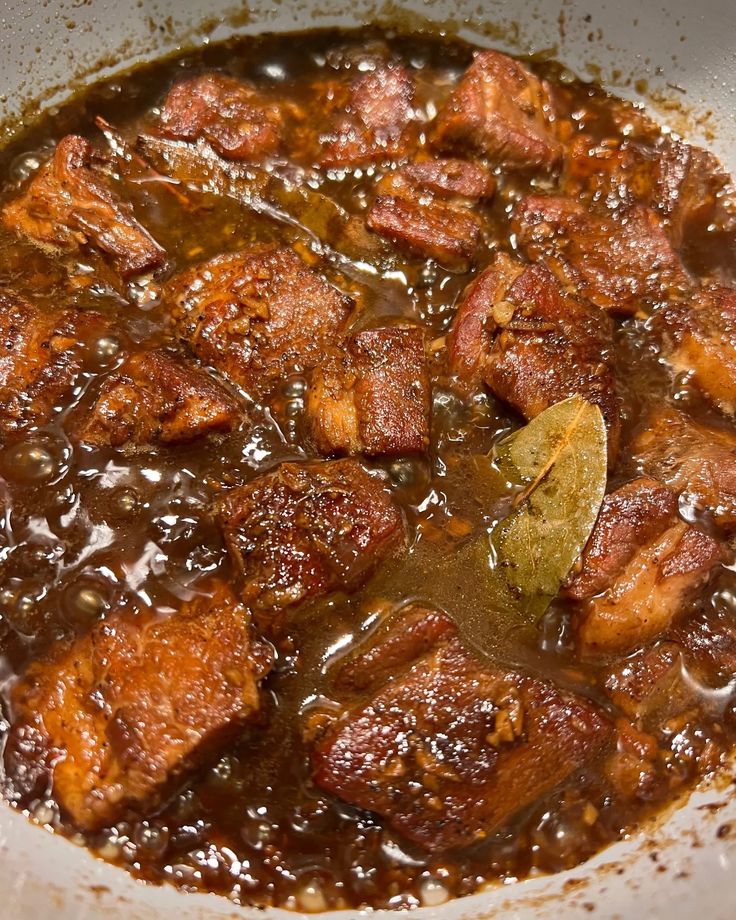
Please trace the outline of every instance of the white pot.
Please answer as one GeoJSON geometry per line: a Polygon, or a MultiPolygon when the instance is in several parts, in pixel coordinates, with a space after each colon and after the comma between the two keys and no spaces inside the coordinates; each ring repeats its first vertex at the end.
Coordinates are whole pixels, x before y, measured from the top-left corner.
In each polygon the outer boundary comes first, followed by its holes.
{"type": "MultiPolygon", "coordinates": [[[[437,0],[397,4],[376,5],[368,0],[299,0],[292,4],[253,0],[248,10],[236,10],[225,0],[0,0],[0,37],[2,52],[0,99],[2,117],[19,114],[33,98],[51,103],[66,97],[75,78],[93,79],[180,47],[223,38],[235,32],[279,31],[312,26],[352,25],[399,16],[405,26],[412,23],[410,8],[422,17],[442,22],[468,39],[523,53],[548,50],[583,76],[590,74],[629,99],[645,97],[659,119],[690,139],[708,144],[736,174],[736,2],[732,0],[627,0],[530,0],[515,4],[501,0],[437,0]]],[[[697,793],[657,828],[648,828],[570,872],[494,889],[420,913],[428,920],[497,917],[537,920],[544,918],[667,918],[671,920],[733,920],[736,912],[736,800],[726,782],[697,793]]],[[[172,888],[145,886],[80,849],[29,824],[25,818],[0,805],[0,919],[25,920],[52,912],[58,920],[140,920],[175,914],[181,920],[215,917],[264,918],[264,912],[238,908],[218,896],[181,894],[172,888]]],[[[334,915],[356,917],[356,910],[334,915]]],[[[273,910],[285,919],[295,915],[273,910]]]]}

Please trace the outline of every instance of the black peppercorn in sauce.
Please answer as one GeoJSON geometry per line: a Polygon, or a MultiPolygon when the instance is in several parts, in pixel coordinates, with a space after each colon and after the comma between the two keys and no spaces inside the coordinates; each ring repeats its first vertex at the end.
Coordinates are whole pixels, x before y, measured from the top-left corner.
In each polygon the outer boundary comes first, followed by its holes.
{"type": "Polygon", "coordinates": [[[549,62],[522,61],[446,38],[397,36],[370,30],[245,38],[153,64],[95,86],[41,119],[0,156],[0,641],[4,798],[13,806],[145,880],[224,894],[236,902],[306,910],[433,905],[493,882],[572,867],[635,827],[722,764],[736,741],[732,691],[736,673],[736,613],[730,540],[736,520],[736,219],[729,180],[713,156],[660,128],[643,112],[549,62]],[[487,458],[502,439],[555,404],[577,395],[600,408],[607,434],[607,493],[581,557],[538,623],[512,630],[489,597],[487,535],[519,495],[487,458]],[[480,621],[496,639],[487,655],[471,638],[480,621]]]}

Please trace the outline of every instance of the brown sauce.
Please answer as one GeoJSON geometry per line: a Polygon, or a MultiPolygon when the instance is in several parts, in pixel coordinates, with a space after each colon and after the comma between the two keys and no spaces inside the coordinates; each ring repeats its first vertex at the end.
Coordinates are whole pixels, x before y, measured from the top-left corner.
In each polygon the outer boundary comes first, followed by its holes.
{"type": "MultiPolygon", "coordinates": [[[[351,596],[338,593],[296,610],[265,686],[267,705],[262,719],[154,814],[83,837],[87,847],[142,879],[223,894],[236,902],[306,909],[414,906],[474,892],[485,884],[573,866],[625,834],[720,763],[733,743],[736,729],[721,692],[730,677],[712,669],[687,720],[660,732],[657,767],[645,801],[618,795],[599,761],[471,848],[431,855],[391,832],[379,818],[323,793],[311,783],[305,719],[332,706],[331,666],[352,650],[379,610],[414,599],[436,604],[460,621],[482,615],[486,601],[472,569],[456,565],[455,550],[504,515],[510,497],[474,463],[523,420],[487,392],[466,401],[449,387],[440,348],[432,362],[433,406],[431,446],[427,456],[366,462],[384,471],[409,524],[409,553],[387,563],[351,596]]],[[[137,217],[167,252],[166,270],[147,282],[119,283],[104,274],[96,256],[52,255],[0,228],[0,282],[44,308],[57,302],[113,317],[117,333],[100,340],[76,386],[72,402],[59,407],[55,420],[0,448],[4,521],[0,541],[0,623],[3,700],[29,663],[118,608],[169,614],[214,573],[229,581],[237,578],[209,509],[216,495],[285,460],[308,457],[303,436],[304,376],[290,375],[269,404],[248,404],[249,424],[229,436],[134,453],[75,445],[66,424],[72,410],[89,405],[97,381],[117,367],[120,341],[149,347],[169,340],[170,327],[158,294],[162,281],[194,263],[253,241],[307,244],[304,231],[214,194],[198,194],[195,219],[162,183],[132,185],[137,217]]],[[[413,70],[425,109],[436,109],[471,60],[472,47],[453,39],[389,36],[371,30],[241,39],[164,61],[93,87],[38,122],[0,158],[1,200],[7,200],[63,134],[77,132],[104,146],[93,119],[101,115],[132,142],[174,81],[190,73],[222,70],[301,105],[308,102],[308,83],[328,73],[337,50],[382,41],[413,70]]],[[[410,259],[384,275],[343,259],[332,265],[340,288],[359,297],[361,328],[399,317],[426,325],[431,341],[446,335],[461,293],[474,272],[447,271],[433,262],[410,259]]],[[[621,455],[608,480],[612,489],[637,472],[626,445],[649,407],[675,401],[695,418],[728,427],[688,383],[674,385],[662,362],[645,316],[616,320],[615,355],[624,408],[621,455]]],[[[595,701],[616,717],[615,707],[601,690],[600,675],[609,663],[583,659],[576,653],[570,608],[557,600],[516,654],[517,662],[595,701]]],[[[554,64],[541,61],[533,68],[558,86],[580,129],[599,142],[623,131],[622,110],[639,126],[643,115],[554,64]]],[[[681,249],[689,271],[736,282],[736,245],[729,229],[694,224],[688,225],[681,249]]],[[[490,263],[493,245],[510,249],[508,213],[522,195],[554,188],[554,180],[497,170],[498,190],[485,209],[490,229],[474,273],[490,263]]],[[[378,167],[318,175],[321,190],[352,213],[359,213],[378,167]]],[[[11,783],[7,797],[37,821],[80,841],[79,834],[50,794],[30,800],[14,794],[11,783]]],[[[725,566],[693,606],[733,618],[734,573],[725,566]]],[[[654,148],[661,133],[651,124],[640,141],[654,148]]]]}

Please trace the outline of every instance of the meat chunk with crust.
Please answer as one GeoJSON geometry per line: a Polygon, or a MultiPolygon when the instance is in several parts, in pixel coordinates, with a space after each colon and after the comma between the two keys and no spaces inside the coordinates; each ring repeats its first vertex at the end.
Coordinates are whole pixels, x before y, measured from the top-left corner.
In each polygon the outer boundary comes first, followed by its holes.
{"type": "Polygon", "coordinates": [[[178,82],[169,92],[161,108],[160,125],[163,134],[173,139],[193,142],[201,138],[207,141],[218,154],[230,160],[248,160],[276,153],[281,146],[285,115],[277,104],[268,100],[250,84],[220,73],[206,73],[178,82]]]}
{"type": "Polygon", "coordinates": [[[676,624],[670,635],[685,651],[689,669],[696,672],[705,672],[706,680],[711,679],[716,675],[719,681],[731,682],[736,674],[736,622],[731,612],[709,608],[688,619],[676,624]]]}
{"type": "MultiPolygon", "coordinates": [[[[416,640],[421,626],[415,621],[409,625],[414,638],[404,644],[408,659],[370,699],[349,707],[317,743],[313,751],[314,781],[319,787],[363,809],[378,813],[393,829],[427,850],[438,852],[477,843],[512,818],[514,814],[562,784],[604,749],[611,731],[607,719],[589,702],[530,676],[476,659],[461,644],[448,617],[443,630],[437,627],[442,614],[427,612],[425,640],[416,640]]],[[[397,669],[401,665],[395,648],[400,632],[400,624],[385,647],[397,669]]],[[[381,662],[380,645],[374,660],[381,662]]]]}
{"type": "Polygon", "coordinates": [[[424,334],[418,327],[395,326],[365,330],[350,336],[312,372],[305,407],[310,440],[321,454],[398,455],[426,450],[429,442],[430,384],[426,360],[424,334]]]}
{"type": "Polygon", "coordinates": [[[267,393],[274,382],[288,370],[310,368],[320,360],[328,347],[335,344],[342,336],[354,305],[352,300],[327,282],[323,276],[309,268],[291,249],[258,246],[251,249],[220,255],[177,276],[167,285],[166,296],[172,307],[178,333],[202,362],[215,367],[254,396],[267,393]]]}
{"type": "Polygon", "coordinates": [[[369,69],[359,74],[348,83],[331,82],[325,89],[320,117],[324,118],[324,107],[334,112],[329,130],[319,135],[318,163],[322,166],[347,168],[406,157],[416,144],[416,130],[413,107],[415,83],[411,73],[399,63],[374,60],[368,64],[369,69]]]}
{"type": "Polygon", "coordinates": [[[60,311],[42,312],[20,296],[0,290],[0,438],[49,421],[57,408],[69,393],[83,366],[85,349],[108,330],[108,326],[102,316],[94,312],[60,311]]]}
{"type": "Polygon", "coordinates": [[[495,184],[491,175],[480,166],[459,160],[427,160],[407,165],[385,176],[378,184],[375,196],[366,219],[369,228],[411,254],[432,259],[449,268],[465,270],[473,259],[479,244],[484,221],[472,206],[482,199],[491,195],[495,184]]]}
{"type": "Polygon", "coordinates": [[[609,432],[609,463],[615,462],[620,432],[620,407],[616,392],[612,360],[612,323],[588,304],[565,293],[553,275],[542,265],[526,265],[502,253],[466,290],[454,320],[448,344],[450,369],[463,389],[471,388],[483,380],[497,397],[507,402],[529,420],[550,406],[573,395],[580,395],[600,408],[609,432]]]}
{"type": "Polygon", "coordinates": [[[405,543],[405,529],[401,512],[380,480],[366,472],[356,460],[348,459],[328,462],[285,463],[224,495],[215,509],[232,559],[242,578],[242,598],[256,613],[264,628],[278,622],[280,611],[289,606],[338,590],[351,591],[367,578],[381,561],[399,549],[405,543]]]}
{"type": "Polygon", "coordinates": [[[698,509],[710,512],[719,525],[729,530],[736,528],[736,437],[728,430],[700,424],[673,408],[665,407],[652,413],[633,442],[632,451],[643,471],[663,481],[682,494],[684,499],[698,509]]]}
{"type": "Polygon", "coordinates": [[[579,602],[577,625],[580,646],[588,652],[611,653],[623,652],[645,644],[668,627],[725,558],[718,541],[676,517],[675,494],[653,480],[641,479],[626,485],[605,499],[593,532],[582,557],[582,569],[567,588],[567,593],[579,602]]]}
{"type": "Polygon", "coordinates": [[[232,394],[205,371],[190,362],[185,362],[163,350],[137,352],[127,358],[118,370],[106,379],[88,417],[82,424],[78,439],[89,444],[114,446],[182,443],[213,433],[232,431],[241,416],[239,403],[232,394]]]}
{"type": "Polygon", "coordinates": [[[519,62],[499,52],[484,50],[475,53],[473,62],[436,117],[431,136],[434,146],[442,150],[469,151],[486,156],[493,162],[509,168],[552,170],[560,163],[562,149],[550,125],[551,103],[547,86],[519,62]]]}
{"type": "Polygon", "coordinates": [[[19,795],[31,795],[50,784],[54,796],[78,828],[90,831],[114,824],[131,812],[148,811],[160,804],[196,769],[205,764],[236,736],[259,711],[259,681],[270,668],[270,653],[253,636],[249,613],[223,583],[216,583],[169,617],[114,615],[45,660],[35,661],[12,691],[14,721],[5,755],[7,772],[19,795]]]}
{"type": "Polygon", "coordinates": [[[686,228],[693,221],[707,223],[716,212],[719,192],[726,186],[727,178],[714,156],[706,150],[678,141],[667,141],[658,153],[654,203],[665,218],[668,235],[675,246],[679,246],[682,242],[686,228]]]}
{"type": "Polygon", "coordinates": [[[683,676],[683,651],[675,642],[662,642],[638,652],[616,663],[605,676],[605,688],[613,703],[630,718],[639,724],[649,723],[656,718],[661,720],[685,708],[693,702],[694,692],[685,682],[683,676]]]}
{"type": "Polygon", "coordinates": [[[2,220],[6,227],[17,232],[42,247],[57,251],[74,251],[87,244],[107,255],[115,268],[125,278],[160,267],[165,260],[165,252],[135,217],[131,205],[119,197],[110,178],[94,166],[93,148],[87,140],[70,134],[59,142],[51,158],[31,179],[19,196],[5,205],[2,211],[2,220]]]}
{"type": "Polygon", "coordinates": [[[568,286],[597,306],[616,314],[631,314],[641,308],[644,302],[666,300],[689,290],[690,282],[679,258],[674,251],[656,214],[650,209],[637,205],[613,215],[600,216],[573,199],[557,196],[528,196],[517,207],[512,223],[512,228],[525,255],[533,261],[544,260],[564,286],[568,286]]]}
{"type": "Polygon", "coordinates": [[[673,370],[690,374],[693,383],[725,413],[732,415],[736,412],[736,289],[714,285],[703,288],[686,301],[675,302],[658,311],[653,320],[653,326],[662,337],[665,354],[673,370]]]}

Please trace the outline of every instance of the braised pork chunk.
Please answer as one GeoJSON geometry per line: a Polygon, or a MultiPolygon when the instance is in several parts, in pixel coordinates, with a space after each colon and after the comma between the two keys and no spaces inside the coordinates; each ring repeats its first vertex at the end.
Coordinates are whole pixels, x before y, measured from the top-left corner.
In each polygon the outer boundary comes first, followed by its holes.
{"type": "Polygon", "coordinates": [[[332,591],[353,589],[373,571],[380,562],[405,544],[403,517],[379,478],[371,477],[354,459],[327,462],[286,463],[223,496],[215,510],[231,556],[241,575],[243,600],[258,611],[260,620],[267,625],[285,608],[332,591]]]}
{"type": "MultiPolygon", "coordinates": [[[[466,651],[448,626],[443,633],[437,629],[437,616],[429,611],[424,622],[429,635],[438,638],[430,652],[404,661],[405,671],[398,670],[397,632],[387,640],[395,675],[367,703],[348,708],[316,746],[313,756],[315,783],[361,808],[377,812],[407,839],[434,852],[480,842],[520,810],[559,785],[603,749],[609,735],[609,722],[589,703],[521,673],[481,663],[466,651]]],[[[404,649],[410,655],[423,651],[418,622],[412,622],[404,649]]]]}
{"type": "Polygon", "coordinates": [[[83,423],[79,437],[85,443],[118,447],[123,445],[174,444],[189,441],[208,434],[233,430],[242,412],[237,401],[227,389],[196,365],[181,360],[162,350],[132,354],[104,383],[89,416],[83,423]]]}
{"type": "Polygon", "coordinates": [[[292,250],[285,248],[256,247],[248,250],[220,255],[175,277],[167,286],[167,297],[172,308],[179,336],[203,362],[216,368],[254,397],[267,392],[279,376],[295,368],[307,369],[319,361],[328,346],[336,343],[342,335],[354,303],[305,264],[292,250]]]}
{"type": "Polygon", "coordinates": [[[394,455],[427,450],[429,438],[430,391],[423,332],[415,327],[397,326],[363,331],[351,336],[339,347],[333,349],[311,375],[306,405],[306,411],[311,440],[321,454],[349,453],[372,455],[394,455]]]}
{"type": "Polygon", "coordinates": [[[118,195],[110,178],[95,165],[93,147],[84,137],[70,135],[59,141],[51,158],[30,180],[18,197],[6,204],[2,210],[2,221],[5,226],[21,234],[40,246],[54,250],[74,251],[88,245],[104,253],[123,277],[129,277],[160,267],[165,261],[164,250],[137,220],[129,203],[118,195]]]}
{"type": "Polygon", "coordinates": [[[545,82],[539,80],[518,61],[496,51],[479,51],[447,102],[439,112],[433,127],[432,142],[438,149],[475,152],[486,155],[491,162],[513,168],[551,170],[560,162],[561,149],[549,123],[550,103],[545,82]]]}
{"type": "Polygon", "coordinates": [[[680,260],[671,245],[656,214],[650,209],[637,205],[611,216],[599,216],[574,199],[557,196],[535,196],[525,198],[516,209],[513,227],[522,251],[532,260],[543,260],[563,284],[601,308],[617,314],[632,314],[651,301],[663,301],[688,291],[689,280],[680,260]]]}
{"type": "Polygon", "coordinates": [[[463,389],[469,389],[482,379],[497,397],[507,402],[529,420],[549,406],[573,395],[580,395],[600,407],[608,430],[610,461],[615,462],[620,430],[619,401],[616,393],[612,363],[612,328],[610,320],[584,302],[567,295],[550,272],[541,265],[528,266],[505,255],[499,255],[492,265],[471,282],[457,311],[449,342],[450,367],[463,389]]]}
{"type": "Polygon", "coordinates": [[[166,619],[119,616],[107,620],[48,659],[35,662],[14,689],[12,701],[16,722],[5,753],[7,769],[21,785],[42,787],[49,782],[60,804],[78,827],[88,830],[110,825],[130,812],[155,807],[198,767],[217,754],[260,710],[258,684],[270,667],[270,653],[251,633],[250,616],[224,584],[216,584],[166,619]]]}

